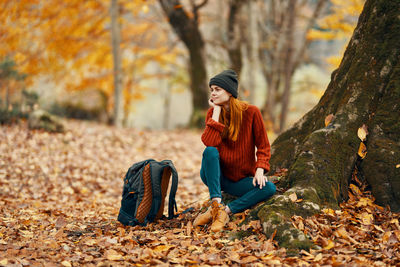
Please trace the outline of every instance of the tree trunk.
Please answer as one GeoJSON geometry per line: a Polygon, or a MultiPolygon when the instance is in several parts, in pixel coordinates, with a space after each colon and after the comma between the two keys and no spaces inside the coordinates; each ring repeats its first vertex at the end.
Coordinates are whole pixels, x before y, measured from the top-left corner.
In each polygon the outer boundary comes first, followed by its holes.
{"type": "Polygon", "coordinates": [[[161,6],[168,18],[171,26],[188,49],[190,58],[189,61],[190,63],[189,70],[191,81],[191,87],[193,108],[193,112],[191,122],[192,126],[198,126],[203,127],[204,121],[205,111],[208,107],[208,92],[207,77],[204,47],[204,42],[198,26],[198,10],[208,1],[204,1],[200,4],[193,7],[193,17],[189,17],[187,12],[183,8],[179,0],[159,0],[161,6]]]}
{"type": "Polygon", "coordinates": [[[230,68],[234,70],[240,76],[241,71],[243,63],[242,64],[241,42],[240,43],[241,38],[239,29],[238,18],[241,8],[246,1],[247,0],[231,0],[229,6],[229,11],[227,28],[228,44],[227,43],[228,49],[228,53],[230,61],[230,68]]]}
{"type": "Polygon", "coordinates": [[[400,168],[396,167],[400,162],[400,125],[398,117],[400,110],[400,2],[396,0],[367,0],[357,26],[349,43],[339,68],[332,73],[332,79],[319,103],[290,129],[280,135],[272,145],[271,173],[282,167],[289,168],[285,184],[291,188],[283,194],[275,196],[255,211],[262,222],[264,231],[268,237],[277,229],[276,238],[282,246],[296,248],[306,248],[312,245],[303,233],[292,227],[290,219],[293,215],[309,216],[319,212],[324,207],[338,208],[338,204],[347,199],[349,181],[356,165],[360,167],[360,171],[369,183],[378,204],[390,206],[393,211],[400,211],[400,168]],[[364,160],[357,156],[360,140],[357,135],[357,131],[365,123],[371,131],[366,142],[368,154],[364,160]],[[292,202],[288,196],[294,192],[304,201],[297,203],[292,202]],[[335,114],[333,119],[326,127],[324,121],[328,114],[335,114]]]}
{"type": "Polygon", "coordinates": [[[280,133],[284,129],[286,122],[288,110],[289,109],[290,99],[291,84],[293,73],[293,64],[294,58],[293,60],[294,48],[294,33],[296,10],[296,0],[290,0],[289,3],[287,12],[288,14],[288,23],[285,34],[286,48],[286,53],[284,59],[284,67],[283,71],[284,81],[284,88],[282,98],[280,119],[279,128],[280,133]]]}
{"type": "Polygon", "coordinates": [[[248,20],[248,32],[247,30],[248,36],[247,40],[248,54],[248,60],[249,66],[247,75],[248,81],[248,88],[249,94],[248,101],[251,103],[255,103],[256,81],[256,73],[255,71],[258,67],[257,61],[258,55],[258,47],[259,39],[258,41],[257,12],[258,12],[257,8],[257,4],[253,1],[249,1],[247,4],[248,20]]]}
{"type": "Polygon", "coordinates": [[[119,9],[118,0],[111,0],[111,6],[110,10],[111,20],[111,27],[112,45],[113,61],[114,83],[114,121],[113,121],[116,126],[121,127],[123,122],[124,114],[122,87],[122,72],[120,44],[120,27],[118,19],[119,19],[119,9]]]}
{"type": "Polygon", "coordinates": [[[267,83],[267,97],[264,102],[262,109],[263,117],[272,125],[275,132],[281,132],[285,127],[291,92],[291,81],[295,71],[304,61],[304,54],[311,41],[306,38],[309,31],[315,24],[315,22],[322,12],[327,0],[312,1],[308,3],[304,1],[297,2],[292,0],[280,1],[273,0],[269,1],[264,1],[260,7],[263,15],[259,22],[260,36],[261,42],[259,54],[259,58],[261,58],[264,77],[267,83]],[[304,5],[313,10],[312,16],[306,18],[306,26],[301,38],[295,39],[293,35],[300,28],[294,26],[304,24],[304,15],[299,12],[296,14],[295,5],[299,8],[303,8],[304,5]],[[276,110],[280,106],[280,113],[276,110]]]}

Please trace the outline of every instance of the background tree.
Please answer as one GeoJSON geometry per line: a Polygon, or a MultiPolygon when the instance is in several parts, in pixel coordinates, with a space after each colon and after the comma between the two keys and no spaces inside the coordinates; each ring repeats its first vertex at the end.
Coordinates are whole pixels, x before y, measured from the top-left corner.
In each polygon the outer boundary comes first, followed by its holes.
{"type": "Polygon", "coordinates": [[[288,168],[288,175],[284,184],[291,188],[282,195],[278,195],[269,201],[256,212],[262,221],[265,234],[270,235],[277,229],[277,238],[282,245],[303,248],[310,244],[301,232],[293,228],[290,219],[293,215],[307,216],[317,213],[324,207],[338,208],[338,204],[347,199],[349,183],[353,173],[358,172],[369,184],[378,204],[390,206],[393,211],[400,211],[400,142],[400,126],[398,118],[400,104],[400,2],[395,0],[367,0],[355,30],[346,50],[339,68],[332,73],[332,79],[325,93],[318,104],[290,129],[280,135],[272,145],[271,173],[280,168],[288,168]],[[363,143],[368,154],[359,150],[360,142],[357,132],[365,124],[370,133],[363,143]],[[294,193],[303,200],[297,203],[290,200],[289,195],[294,193]]]}
{"type": "MultiPolygon", "coordinates": [[[[4,92],[5,96],[4,95],[4,108],[8,110],[10,103],[10,87],[11,87],[10,83],[12,80],[15,81],[21,81],[25,79],[26,75],[22,73],[20,73],[15,69],[16,65],[15,62],[7,58],[4,61],[0,62],[0,87],[1,89],[5,88],[4,92]]],[[[3,103],[0,103],[2,106],[3,104],[3,103]]]]}
{"type": "MultiPolygon", "coordinates": [[[[8,57],[15,61],[17,70],[28,75],[25,81],[28,86],[32,86],[34,82],[43,77],[57,85],[73,90],[97,89],[103,92],[108,100],[114,97],[114,76],[110,26],[111,22],[110,9],[112,1],[96,1],[92,0],[83,2],[78,0],[64,1],[56,0],[40,2],[34,1],[10,1],[0,0],[0,43],[0,58],[8,57]]],[[[120,48],[122,73],[126,74],[121,79],[121,95],[123,99],[120,106],[126,111],[131,99],[140,97],[143,91],[148,89],[139,82],[157,76],[147,74],[146,68],[150,62],[162,65],[174,62],[178,52],[165,44],[166,36],[165,31],[160,31],[158,25],[149,18],[153,15],[147,14],[154,1],[128,0],[118,0],[120,14],[119,19],[121,33],[120,48]]],[[[107,101],[108,105],[107,110],[113,114],[113,101],[107,101]]]]}
{"type": "Polygon", "coordinates": [[[285,127],[290,98],[291,83],[293,75],[296,70],[304,61],[306,51],[311,41],[307,38],[307,34],[314,26],[316,20],[322,13],[323,9],[327,2],[326,0],[310,1],[299,1],[295,0],[277,1],[259,1],[259,7],[261,14],[258,18],[259,22],[260,38],[260,44],[259,55],[262,61],[261,66],[267,85],[267,95],[264,103],[262,107],[263,117],[274,126],[274,130],[278,132],[282,131],[285,127]],[[301,23],[307,26],[299,27],[301,23]]]}
{"type": "Polygon", "coordinates": [[[202,35],[199,29],[199,9],[203,7],[208,1],[204,0],[197,5],[194,0],[190,2],[192,6],[191,13],[186,11],[179,0],[159,0],[160,5],[168,18],[169,22],[176,33],[188,50],[189,54],[189,69],[191,85],[193,107],[192,124],[197,125],[203,124],[204,116],[204,112],[208,106],[208,92],[206,62],[204,49],[205,45],[202,35]]]}
{"type": "Polygon", "coordinates": [[[119,13],[120,7],[117,0],[111,0],[110,14],[111,16],[111,32],[113,60],[114,82],[114,122],[116,126],[122,126],[123,114],[123,106],[122,83],[122,64],[121,60],[120,37],[121,33],[120,28],[119,13]]]}
{"type": "Polygon", "coordinates": [[[241,49],[242,41],[243,43],[242,32],[240,29],[241,24],[239,19],[243,5],[250,1],[246,0],[230,0],[229,3],[229,9],[227,29],[227,49],[229,57],[230,63],[230,68],[236,71],[239,76],[242,69],[243,62],[241,49]]]}

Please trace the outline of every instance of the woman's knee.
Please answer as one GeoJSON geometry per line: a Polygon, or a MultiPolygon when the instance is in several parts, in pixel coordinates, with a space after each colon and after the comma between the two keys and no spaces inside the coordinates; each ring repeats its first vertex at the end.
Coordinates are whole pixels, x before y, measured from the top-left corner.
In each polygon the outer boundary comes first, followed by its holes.
{"type": "Polygon", "coordinates": [[[219,153],[216,147],[206,147],[203,153],[203,157],[206,158],[217,158],[219,157],[219,153]]]}
{"type": "Polygon", "coordinates": [[[264,193],[266,198],[268,198],[272,196],[276,193],[276,186],[271,182],[267,182],[265,186],[262,189],[262,190],[264,193]]]}

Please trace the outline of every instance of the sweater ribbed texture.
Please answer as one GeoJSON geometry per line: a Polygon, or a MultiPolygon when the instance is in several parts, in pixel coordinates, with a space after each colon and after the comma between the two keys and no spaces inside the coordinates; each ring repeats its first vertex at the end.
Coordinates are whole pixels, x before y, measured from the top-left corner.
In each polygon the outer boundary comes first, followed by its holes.
{"type": "Polygon", "coordinates": [[[260,111],[256,106],[249,105],[247,110],[243,112],[242,123],[236,142],[232,141],[227,138],[222,139],[221,135],[225,128],[225,125],[212,119],[213,107],[208,110],[206,118],[206,126],[201,138],[204,145],[215,147],[219,150],[221,171],[225,177],[233,181],[238,181],[243,178],[253,176],[257,168],[263,168],[266,172],[270,169],[269,160],[271,156],[270,151],[270,145],[260,111]]]}

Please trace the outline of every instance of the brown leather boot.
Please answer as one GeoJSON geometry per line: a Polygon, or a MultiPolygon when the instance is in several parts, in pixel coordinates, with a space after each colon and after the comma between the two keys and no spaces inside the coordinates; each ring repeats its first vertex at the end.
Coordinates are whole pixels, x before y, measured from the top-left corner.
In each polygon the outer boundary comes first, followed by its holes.
{"type": "Polygon", "coordinates": [[[205,225],[211,222],[213,217],[211,211],[212,211],[212,207],[210,204],[210,206],[207,210],[207,211],[203,213],[198,215],[195,219],[193,223],[193,227],[205,225]]]}
{"type": "Polygon", "coordinates": [[[213,201],[211,206],[212,208],[211,212],[212,214],[212,220],[211,231],[216,232],[220,232],[229,221],[229,216],[227,212],[225,211],[225,207],[223,204],[216,202],[218,201],[213,201]]]}

